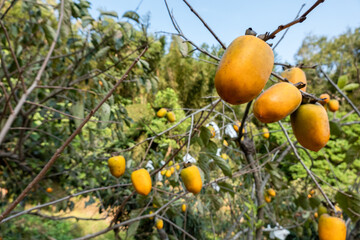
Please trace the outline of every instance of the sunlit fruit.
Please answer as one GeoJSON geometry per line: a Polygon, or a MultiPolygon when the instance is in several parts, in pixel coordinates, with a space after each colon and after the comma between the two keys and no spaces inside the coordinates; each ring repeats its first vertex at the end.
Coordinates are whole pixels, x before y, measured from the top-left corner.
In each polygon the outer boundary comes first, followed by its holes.
{"type": "Polygon", "coordinates": [[[172,172],[171,174],[171,170],[166,170],[165,176],[169,178],[170,176],[171,178],[172,172]]]}
{"type": "Polygon", "coordinates": [[[52,193],[53,191],[54,190],[50,187],[49,186],[46,190],[47,193],[52,193]]]}
{"type": "Polygon", "coordinates": [[[315,193],[315,190],[313,188],[312,191],[311,189],[309,193],[312,195],[316,194],[315,193]]]}
{"type": "Polygon", "coordinates": [[[270,134],[268,129],[267,128],[263,128],[263,137],[267,139],[270,137],[270,134]]]}
{"type": "Polygon", "coordinates": [[[126,162],[124,157],[122,156],[115,156],[108,159],[108,166],[110,170],[110,172],[114,177],[118,178],[124,174],[126,166],[126,162]]]}
{"type": "Polygon", "coordinates": [[[310,194],[308,194],[308,198],[311,198],[313,196],[310,194]]]}
{"type": "Polygon", "coordinates": [[[345,240],[346,238],[346,226],[344,220],[343,220],[339,218],[330,216],[327,214],[322,214],[319,219],[318,228],[319,239],[322,240],[345,240]]]}
{"type": "Polygon", "coordinates": [[[163,228],[163,220],[162,219],[158,219],[156,222],[156,228],[160,230],[161,229],[163,228]]]}
{"type": "Polygon", "coordinates": [[[211,134],[211,138],[214,138],[216,134],[215,130],[213,126],[209,126],[208,128],[209,128],[211,134]]]}
{"type": "Polygon", "coordinates": [[[299,107],[291,116],[291,123],[294,134],[299,143],[304,147],[310,150],[314,151],[318,151],[326,145],[329,139],[330,135],[330,130],[328,116],[325,109],[319,104],[304,104],[299,107]]]}
{"type": "MultiPolygon", "coordinates": [[[[236,122],[233,126],[234,130],[237,132],[239,132],[239,130],[241,126],[241,122],[240,121],[236,121],[236,122]]],[[[243,128],[242,132],[245,133],[245,129],[243,128]]]]}
{"type": "Polygon", "coordinates": [[[271,201],[271,196],[267,195],[266,194],[264,198],[267,203],[270,203],[271,201]]]}
{"type": "Polygon", "coordinates": [[[161,173],[161,175],[165,175],[166,171],[167,170],[162,170],[161,173]]]}
{"type": "Polygon", "coordinates": [[[183,212],[185,212],[187,207],[186,204],[182,204],[182,207],[181,208],[183,212]]]}
{"type": "Polygon", "coordinates": [[[321,94],[319,98],[324,99],[322,98],[327,98],[321,101],[318,101],[323,105],[324,105],[330,101],[330,97],[329,94],[328,94],[324,93],[326,94],[321,94]]]}
{"type": "MultiPolygon", "coordinates": [[[[153,220],[155,218],[153,217],[149,217],[150,220],[153,220]]],[[[152,214],[153,212],[154,211],[150,211],[149,214],[152,214]]]]}
{"type": "Polygon", "coordinates": [[[228,142],[225,140],[223,140],[223,145],[227,147],[228,146],[229,146],[228,142]]]}
{"type": "Polygon", "coordinates": [[[260,95],[256,100],[253,107],[253,112],[256,118],[260,121],[264,123],[271,123],[276,122],[284,118],[295,111],[300,105],[302,100],[302,96],[299,90],[293,85],[285,82],[281,82],[274,85],[269,88],[260,95]]]}
{"type": "Polygon", "coordinates": [[[170,171],[172,175],[175,171],[175,168],[173,167],[172,168],[171,166],[170,171]]]}
{"type": "Polygon", "coordinates": [[[185,186],[188,191],[194,193],[192,194],[196,194],[200,192],[202,188],[202,181],[199,169],[194,165],[191,166],[186,168],[185,168],[181,171],[181,175],[182,181],[183,181],[185,186]]]}
{"type": "Polygon", "coordinates": [[[159,117],[160,118],[165,116],[167,114],[167,110],[164,108],[160,108],[162,109],[158,110],[157,115],[156,113],[157,117],[159,117]]]}
{"type": "Polygon", "coordinates": [[[274,62],[274,55],[270,46],[262,40],[254,36],[248,35],[237,37],[231,44],[230,44],[222,57],[217,69],[215,77],[215,85],[217,92],[222,99],[227,102],[235,105],[249,102],[257,96],[261,92],[270,76],[274,62]]]}
{"type": "Polygon", "coordinates": [[[316,211],[314,214],[315,219],[316,218],[318,218],[318,213],[316,211]]]}
{"type": "Polygon", "coordinates": [[[168,112],[167,115],[166,115],[169,122],[175,122],[176,118],[175,119],[175,114],[172,112],[168,112]]]}
{"type": "Polygon", "coordinates": [[[229,156],[225,153],[223,153],[219,156],[225,160],[229,159],[229,156]]]}
{"type": "Polygon", "coordinates": [[[267,193],[270,195],[268,196],[275,197],[276,195],[276,191],[272,188],[271,188],[267,190],[267,193]]]}
{"type": "Polygon", "coordinates": [[[98,82],[100,86],[103,86],[103,83],[100,79],[98,82]]]}
{"type": "Polygon", "coordinates": [[[175,167],[177,171],[178,170],[180,169],[180,165],[178,164],[177,163],[175,167]]]}
{"type": "MultiPolygon", "coordinates": [[[[281,75],[283,77],[287,79],[292,83],[295,84],[299,82],[301,82],[305,84],[307,84],[306,76],[305,72],[301,69],[297,67],[293,67],[293,68],[286,69],[281,75]]],[[[301,89],[301,90],[306,91],[307,86],[306,86],[302,88],[301,89]]]]}
{"type": "Polygon", "coordinates": [[[151,190],[152,186],[152,181],[150,175],[148,171],[142,168],[133,172],[132,171],[131,177],[132,183],[137,193],[138,193],[145,196],[149,194],[151,190]]]}
{"type": "Polygon", "coordinates": [[[328,102],[328,107],[331,112],[336,112],[339,108],[339,101],[335,99],[333,99],[328,102]]]}
{"type": "Polygon", "coordinates": [[[169,161],[168,166],[171,166],[175,163],[172,161],[173,160],[169,161]]]}

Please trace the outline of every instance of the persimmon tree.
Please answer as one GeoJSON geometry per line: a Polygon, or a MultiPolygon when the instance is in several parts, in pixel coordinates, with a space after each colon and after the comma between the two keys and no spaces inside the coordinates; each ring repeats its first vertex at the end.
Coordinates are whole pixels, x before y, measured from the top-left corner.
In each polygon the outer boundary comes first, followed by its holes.
{"type": "MultiPolygon", "coordinates": [[[[359,183],[359,110],[352,94],[357,88],[340,76],[348,73],[328,72],[331,68],[323,68],[321,63],[304,59],[297,66],[308,74],[307,91],[301,91],[303,102],[321,102],[315,82],[327,83],[323,89],[333,97],[341,100],[340,110],[329,114],[331,136],[326,146],[316,153],[298,144],[291,128],[289,116],[277,122],[265,124],[256,119],[252,110],[253,99],[242,105],[232,105],[219,98],[214,87],[214,79],[217,65],[227,47],[186,0],[183,1],[218,41],[221,48],[210,49],[206,46],[199,46],[183,33],[166,1],[166,5],[175,30],[169,54],[164,56],[165,38],[151,35],[147,31],[148,22],[133,11],[128,11],[120,19],[115,12],[102,12],[96,20],[88,12],[90,2],[61,0],[59,4],[32,2],[3,2],[1,9],[1,102],[2,109],[0,139],[1,148],[2,188],[8,191],[1,204],[0,226],[6,226],[22,215],[29,214],[58,221],[68,218],[44,214],[41,209],[54,205],[59,210],[72,210],[74,206],[73,197],[89,196],[89,203],[99,202],[99,212],[104,212],[111,220],[107,228],[79,238],[89,239],[113,230],[118,240],[126,233],[126,238],[145,239],[161,238],[206,239],[210,238],[229,239],[262,239],[275,230],[268,227],[278,224],[292,232],[288,237],[315,236],[318,232],[314,214],[322,203],[329,213],[340,215],[346,220],[348,239],[354,239],[358,235],[360,210],[359,183]],[[201,169],[202,191],[195,195],[187,191],[179,173],[190,163],[201,169]],[[141,168],[147,169],[152,179],[152,191],[146,196],[138,195],[131,183],[131,173],[141,168]],[[108,158],[121,155],[126,159],[126,170],[119,179],[112,176],[107,166],[108,158]],[[171,123],[166,117],[158,118],[155,114],[161,107],[175,113],[176,121],[171,123]],[[54,184],[56,195],[46,192],[46,188],[54,184]],[[162,219],[164,227],[153,228],[156,221],[162,219]],[[33,206],[25,210],[20,203],[29,203],[33,206]],[[265,127],[271,136],[263,137],[265,127]],[[183,203],[188,207],[181,212],[183,203]],[[336,83],[331,79],[339,77],[336,83]],[[342,209],[340,214],[336,204],[342,209]]],[[[280,38],[272,44],[274,50],[284,36],[278,36],[281,32],[306,20],[308,14],[316,9],[323,1],[318,0],[302,14],[302,7],[296,19],[270,32],[258,35],[250,28],[246,34],[254,35],[265,42],[280,38]]],[[[295,67],[285,63],[276,63],[264,90],[278,82],[290,82],[280,74],[279,67],[288,68],[295,67]]],[[[359,61],[355,54],[349,73],[353,77],[359,61]]],[[[99,220],[71,216],[80,221],[99,220]]]]}

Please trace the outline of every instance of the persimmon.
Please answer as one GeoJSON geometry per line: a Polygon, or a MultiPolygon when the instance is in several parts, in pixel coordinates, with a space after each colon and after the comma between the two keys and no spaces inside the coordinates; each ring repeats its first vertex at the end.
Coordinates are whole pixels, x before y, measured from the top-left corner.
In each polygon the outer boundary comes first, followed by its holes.
{"type": "Polygon", "coordinates": [[[263,137],[267,139],[270,137],[270,134],[268,129],[267,128],[263,128],[263,137]]]}
{"type": "Polygon", "coordinates": [[[221,59],[218,66],[215,77],[215,87],[220,97],[228,103],[236,105],[249,102],[257,96],[261,92],[270,76],[274,62],[274,55],[270,46],[264,41],[252,35],[245,35],[237,38],[229,45],[221,59]]]}
{"type": "Polygon", "coordinates": [[[187,207],[186,204],[182,204],[182,207],[181,208],[183,212],[185,212],[187,207]]]}
{"type": "Polygon", "coordinates": [[[156,113],[157,117],[159,117],[160,118],[165,116],[167,114],[167,110],[164,108],[160,108],[162,109],[158,110],[157,115],[156,113]]]}
{"type": "Polygon", "coordinates": [[[114,177],[118,178],[124,174],[126,166],[126,162],[124,157],[122,156],[115,156],[108,159],[108,166],[110,170],[110,172],[114,177]]]}
{"type": "Polygon", "coordinates": [[[160,230],[161,229],[163,228],[163,220],[162,219],[158,219],[156,222],[156,228],[160,230]]]}
{"type": "Polygon", "coordinates": [[[52,193],[53,191],[54,190],[50,187],[49,186],[46,190],[47,193],[52,193]]]}
{"type": "Polygon", "coordinates": [[[152,188],[152,183],[150,175],[148,171],[143,168],[140,169],[133,172],[132,171],[131,177],[132,183],[137,193],[138,193],[145,196],[149,194],[152,188]]]}
{"type": "Polygon", "coordinates": [[[319,102],[323,105],[324,105],[329,102],[331,98],[330,98],[329,94],[323,93],[325,94],[321,94],[319,98],[323,99],[325,99],[319,102]]]}
{"type": "MultiPolygon", "coordinates": [[[[297,67],[293,67],[293,68],[286,69],[282,74],[281,72],[281,76],[287,79],[292,83],[295,84],[299,82],[303,82],[301,83],[307,84],[307,81],[305,72],[301,69],[297,67]]],[[[302,91],[306,91],[307,86],[305,85],[305,87],[301,88],[302,91]]]]}
{"type": "Polygon", "coordinates": [[[318,226],[318,232],[320,240],[345,240],[346,238],[346,227],[345,222],[344,220],[337,217],[332,217],[325,213],[320,216],[318,226]]]}
{"type": "Polygon", "coordinates": [[[313,151],[318,151],[326,145],[330,137],[330,130],[328,116],[325,109],[319,104],[310,104],[302,104],[291,116],[291,123],[293,131],[295,136],[298,141],[303,147],[313,151]]]}
{"type": "Polygon", "coordinates": [[[271,188],[267,190],[268,195],[272,197],[275,197],[276,195],[276,191],[272,188],[271,188]]]}
{"type": "Polygon", "coordinates": [[[172,112],[168,112],[166,116],[167,116],[168,121],[172,123],[173,122],[175,122],[176,118],[175,119],[175,114],[172,112]]]}
{"type": "Polygon", "coordinates": [[[280,120],[284,118],[296,110],[300,105],[302,100],[302,96],[299,90],[293,85],[285,82],[281,82],[274,85],[269,88],[260,95],[256,100],[253,107],[253,112],[256,118],[260,121],[264,123],[272,123],[280,120]]]}
{"type": "Polygon", "coordinates": [[[333,99],[328,102],[328,107],[331,112],[336,112],[339,108],[339,101],[335,99],[333,99]]]}
{"type": "Polygon", "coordinates": [[[200,192],[202,188],[202,181],[200,173],[198,168],[194,165],[191,166],[183,169],[180,174],[185,186],[188,191],[194,193],[192,194],[196,194],[200,192]]]}

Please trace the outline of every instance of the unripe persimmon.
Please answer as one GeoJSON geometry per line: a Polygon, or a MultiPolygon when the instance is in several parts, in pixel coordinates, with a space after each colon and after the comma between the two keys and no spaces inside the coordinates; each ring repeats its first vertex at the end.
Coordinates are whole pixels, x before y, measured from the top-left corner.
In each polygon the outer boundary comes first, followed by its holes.
{"type": "MultiPolygon", "coordinates": [[[[287,79],[292,83],[295,84],[299,82],[301,82],[305,84],[307,84],[306,76],[305,72],[301,69],[297,67],[293,67],[293,68],[286,69],[281,75],[283,77],[287,79]]],[[[304,87],[300,89],[303,91],[306,91],[307,86],[304,87]]]]}
{"type": "Polygon", "coordinates": [[[318,228],[319,239],[322,240],[345,240],[346,238],[346,226],[344,220],[343,220],[339,218],[330,216],[327,214],[322,214],[319,219],[318,228]]]}
{"type": "Polygon", "coordinates": [[[335,99],[333,99],[328,102],[328,107],[331,112],[336,112],[339,108],[339,101],[335,99]]]}
{"type": "Polygon", "coordinates": [[[276,191],[272,188],[271,188],[267,190],[268,195],[272,197],[275,197],[276,195],[276,191]]]}
{"type": "Polygon", "coordinates": [[[269,88],[260,95],[257,99],[254,104],[253,111],[256,118],[260,121],[264,123],[272,123],[280,120],[284,118],[296,110],[300,105],[302,100],[302,96],[299,90],[293,85],[285,82],[281,82],[274,85],[269,88]]]}
{"type": "Polygon", "coordinates": [[[268,129],[267,128],[263,128],[263,137],[267,139],[270,137],[270,134],[268,129]]]}
{"type": "Polygon", "coordinates": [[[192,194],[196,194],[200,192],[202,188],[202,181],[200,173],[198,168],[194,165],[191,166],[183,169],[180,174],[185,186],[188,191],[194,193],[192,194]]]}
{"type": "Polygon", "coordinates": [[[158,219],[156,222],[156,228],[160,230],[161,229],[163,228],[163,220],[162,219],[158,219]]]}
{"type": "Polygon", "coordinates": [[[215,77],[215,85],[217,92],[222,99],[228,103],[236,105],[249,102],[257,96],[261,92],[270,76],[274,62],[274,55],[270,46],[264,41],[254,36],[248,35],[237,37],[226,50],[218,66],[215,77]]]}
{"type": "Polygon", "coordinates": [[[324,99],[322,98],[327,98],[319,102],[320,103],[323,105],[324,105],[330,101],[330,97],[329,94],[328,94],[324,93],[326,94],[321,94],[319,98],[324,99]]]}
{"type": "Polygon", "coordinates": [[[326,145],[330,137],[330,130],[328,116],[325,109],[319,104],[304,104],[299,107],[291,116],[291,123],[294,134],[299,143],[304,147],[310,150],[314,151],[318,151],[326,145]]]}

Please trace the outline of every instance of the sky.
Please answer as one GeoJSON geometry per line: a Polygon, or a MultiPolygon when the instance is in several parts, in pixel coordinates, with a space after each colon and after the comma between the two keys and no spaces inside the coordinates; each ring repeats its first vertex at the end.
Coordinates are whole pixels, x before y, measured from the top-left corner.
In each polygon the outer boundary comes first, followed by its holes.
{"type": "MultiPolygon", "coordinates": [[[[294,19],[303,4],[305,4],[302,13],[311,7],[317,0],[255,0],[251,1],[237,0],[187,0],[212,29],[220,39],[227,46],[238,36],[244,35],[246,29],[250,27],[255,30],[258,34],[273,31],[280,25],[288,23],[294,19]]],[[[278,57],[276,61],[286,63],[294,63],[294,57],[301,45],[304,38],[309,35],[324,36],[331,38],[344,33],[349,29],[360,27],[360,0],[326,0],[311,12],[303,23],[297,24],[290,28],[285,37],[276,49],[278,57]]],[[[153,33],[162,32],[176,33],[168,14],[163,0],[91,0],[92,7],[91,13],[94,17],[98,16],[100,10],[115,11],[118,13],[120,20],[124,12],[131,10],[137,10],[140,16],[150,15],[150,27],[149,31],[153,33]]],[[[190,10],[182,0],[168,0],[169,6],[173,13],[178,24],[187,38],[199,45],[206,43],[211,46],[219,44],[198,19],[190,10]]],[[[281,37],[283,32],[280,32],[275,39],[267,41],[269,43],[276,43],[281,37]]]]}

